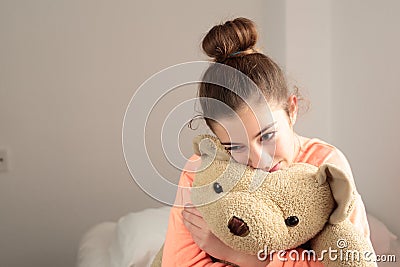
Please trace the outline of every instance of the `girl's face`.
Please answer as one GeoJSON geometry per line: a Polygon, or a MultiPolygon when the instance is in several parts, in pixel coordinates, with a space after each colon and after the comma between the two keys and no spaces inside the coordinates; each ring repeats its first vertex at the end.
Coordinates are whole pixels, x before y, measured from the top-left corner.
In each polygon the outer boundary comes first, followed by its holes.
{"type": "Polygon", "coordinates": [[[294,95],[289,97],[288,101],[289,107],[289,116],[283,108],[274,106],[271,107],[271,112],[268,112],[261,104],[253,106],[253,112],[249,107],[241,109],[237,113],[237,117],[227,117],[218,120],[218,123],[213,123],[213,130],[221,142],[237,162],[248,165],[254,168],[260,169],[271,172],[287,167],[292,163],[297,155],[300,148],[299,140],[293,129],[297,113],[297,99],[294,95]]]}

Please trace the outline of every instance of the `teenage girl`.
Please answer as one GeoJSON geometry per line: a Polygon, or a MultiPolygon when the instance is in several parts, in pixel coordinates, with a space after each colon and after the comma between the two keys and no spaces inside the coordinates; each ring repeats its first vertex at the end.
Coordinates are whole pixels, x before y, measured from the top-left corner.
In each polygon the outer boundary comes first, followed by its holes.
{"type": "MultiPolygon", "coordinates": [[[[245,18],[237,18],[223,24],[214,26],[202,40],[202,49],[216,62],[237,69],[251,79],[258,87],[258,92],[250,86],[235,86],[239,77],[226,77],[233,87],[233,91],[211,83],[201,83],[198,92],[205,122],[236,161],[257,168],[272,172],[287,167],[292,163],[303,162],[318,166],[324,163],[333,163],[352,175],[349,163],[341,152],[334,146],[315,138],[309,138],[298,135],[293,128],[297,118],[299,97],[298,92],[289,90],[283,72],[277,64],[266,55],[256,50],[257,32],[254,22],[245,18]],[[234,111],[236,116],[221,111],[217,105],[219,100],[234,111]],[[266,116],[265,110],[266,103],[255,97],[260,91],[267,102],[273,116],[266,116]],[[213,98],[218,101],[208,101],[213,98]],[[240,97],[245,95],[246,99],[240,97]],[[251,107],[247,104],[251,102],[251,107]]],[[[249,255],[233,250],[213,235],[199,212],[193,207],[180,208],[190,201],[190,190],[177,190],[176,205],[171,210],[162,261],[164,267],[201,266],[228,266],[220,262],[214,262],[215,258],[231,262],[240,266],[324,266],[320,262],[300,260],[295,262],[288,257],[283,261],[274,256],[272,260],[261,261],[255,255],[249,255]]],[[[369,229],[364,205],[359,195],[355,207],[349,220],[369,239],[369,229]]],[[[198,165],[189,163],[198,160],[198,156],[194,155],[186,166],[186,170],[182,172],[179,185],[185,187],[191,187],[195,175],[194,171],[198,165]]],[[[220,64],[214,64],[206,71],[205,76],[221,75],[220,64]]],[[[297,248],[300,255],[303,248],[297,248]]]]}

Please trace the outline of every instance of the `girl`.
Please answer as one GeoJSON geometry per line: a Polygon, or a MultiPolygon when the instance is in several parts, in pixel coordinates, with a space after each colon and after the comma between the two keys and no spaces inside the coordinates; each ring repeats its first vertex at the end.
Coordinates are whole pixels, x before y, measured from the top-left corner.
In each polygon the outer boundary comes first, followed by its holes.
{"type": "MultiPolygon", "coordinates": [[[[258,38],[254,22],[245,18],[238,18],[212,28],[203,39],[202,46],[206,54],[213,58],[215,62],[235,68],[251,79],[258,86],[257,90],[249,86],[241,86],[240,77],[226,77],[232,87],[228,89],[212,83],[201,83],[198,92],[205,122],[236,161],[271,172],[284,168],[295,162],[304,162],[318,166],[326,162],[335,164],[351,174],[351,169],[344,155],[336,148],[318,139],[302,137],[295,133],[293,127],[296,121],[299,97],[296,92],[289,92],[283,73],[279,66],[267,56],[253,49],[258,38]],[[259,91],[267,101],[273,117],[266,115],[265,103],[254,97],[259,91]],[[220,101],[235,112],[236,116],[222,112],[215,103],[220,101]],[[239,96],[245,96],[245,100],[239,96]],[[214,99],[219,101],[209,101],[214,99]],[[252,103],[250,108],[248,103],[252,103]]],[[[214,258],[231,262],[240,266],[322,266],[321,262],[293,261],[288,257],[284,260],[274,256],[272,260],[260,261],[257,257],[232,250],[212,234],[199,212],[193,207],[179,208],[190,201],[190,190],[178,190],[175,205],[171,210],[162,261],[164,267],[180,266],[228,266],[224,263],[214,262],[214,258]]],[[[351,222],[369,239],[369,229],[363,202],[358,195],[356,207],[351,215],[351,222]]],[[[195,175],[194,171],[198,165],[190,162],[198,162],[198,156],[193,156],[182,173],[179,184],[183,187],[191,187],[195,175]]],[[[217,64],[213,64],[206,72],[205,76],[215,76],[218,80],[224,77],[217,64]]],[[[301,248],[297,248],[301,256],[301,248]]]]}

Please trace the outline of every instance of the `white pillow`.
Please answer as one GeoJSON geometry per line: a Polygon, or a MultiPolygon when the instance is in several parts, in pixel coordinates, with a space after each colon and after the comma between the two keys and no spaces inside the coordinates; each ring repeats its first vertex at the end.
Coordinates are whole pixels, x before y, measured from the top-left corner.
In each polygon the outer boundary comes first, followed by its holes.
{"type": "Polygon", "coordinates": [[[151,208],[140,211],[127,214],[118,221],[114,237],[109,248],[111,267],[148,267],[164,242],[167,228],[170,209],[171,207],[166,206],[161,208],[151,208]]]}
{"type": "Polygon", "coordinates": [[[79,246],[77,267],[110,267],[109,248],[112,240],[115,235],[116,222],[103,222],[93,227],[85,233],[80,242],[79,246]]]}

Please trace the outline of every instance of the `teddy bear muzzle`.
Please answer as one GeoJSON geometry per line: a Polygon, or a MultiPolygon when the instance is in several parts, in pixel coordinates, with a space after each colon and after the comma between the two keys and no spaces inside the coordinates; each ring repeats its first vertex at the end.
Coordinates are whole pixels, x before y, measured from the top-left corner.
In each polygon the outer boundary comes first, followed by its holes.
{"type": "Polygon", "coordinates": [[[250,233],[249,228],[245,222],[241,219],[235,216],[234,216],[229,220],[228,225],[228,227],[231,233],[237,236],[244,237],[248,235],[250,233]]]}

